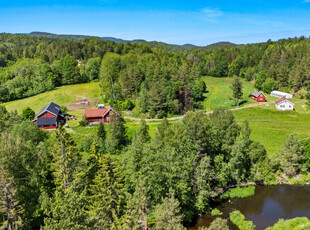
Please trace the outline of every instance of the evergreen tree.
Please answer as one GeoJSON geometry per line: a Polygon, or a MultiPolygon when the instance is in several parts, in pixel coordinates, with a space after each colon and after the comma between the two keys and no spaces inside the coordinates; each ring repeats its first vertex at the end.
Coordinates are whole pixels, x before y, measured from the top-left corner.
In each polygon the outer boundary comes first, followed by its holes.
{"type": "Polygon", "coordinates": [[[22,227],[22,214],[23,210],[19,204],[16,194],[16,189],[13,183],[13,180],[8,175],[5,171],[0,164],[0,217],[3,217],[0,221],[1,229],[16,230],[21,229],[22,227]]]}
{"type": "Polygon", "coordinates": [[[279,166],[280,168],[283,172],[284,173],[289,176],[293,176],[297,174],[302,168],[301,164],[300,164],[304,158],[303,159],[302,151],[302,147],[298,140],[294,135],[290,135],[288,139],[285,141],[284,145],[280,151],[276,160],[279,161],[279,166]]]}
{"type": "Polygon", "coordinates": [[[137,133],[137,138],[143,143],[145,143],[150,142],[151,138],[149,134],[149,127],[145,121],[146,120],[142,120],[137,133]]]}
{"type": "Polygon", "coordinates": [[[71,183],[74,179],[74,175],[77,171],[77,166],[78,168],[80,158],[79,153],[77,147],[72,138],[70,134],[65,131],[63,127],[59,127],[56,131],[54,137],[54,141],[55,143],[52,149],[53,161],[53,166],[55,182],[56,185],[66,188],[70,187],[71,183]]]}
{"type": "Polygon", "coordinates": [[[90,196],[89,194],[88,201],[89,203],[88,208],[91,221],[95,229],[118,229],[120,222],[120,218],[122,210],[122,206],[124,198],[123,193],[123,185],[122,178],[119,172],[115,163],[111,160],[110,155],[108,155],[100,159],[100,168],[97,173],[89,190],[90,196]]]}
{"type": "Polygon", "coordinates": [[[168,197],[167,197],[162,200],[162,204],[158,205],[155,210],[155,216],[156,216],[154,228],[151,229],[160,230],[180,230],[185,229],[182,224],[183,217],[180,213],[179,201],[175,198],[174,192],[171,188],[169,191],[168,197]]]}
{"type": "Polygon", "coordinates": [[[99,125],[97,133],[97,135],[100,140],[100,141],[104,142],[106,138],[106,133],[105,128],[103,122],[100,122],[99,125]]]}
{"type": "Polygon", "coordinates": [[[242,89],[242,82],[238,79],[240,78],[235,77],[232,84],[231,88],[233,91],[233,96],[237,101],[237,107],[239,107],[239,101],[242,97],[243,94],[242,89]]]}
{"type": "Polygon", "coordinates": [[[114,114],[110,116],[110,123],[108,127],[108,135],[106,139],[106,145],[107,151],[113,154],[117,153],[117,151],[121,149],[126,145],[127,139],[127,128],[125,125],[125,120],[119,115],[115,113],[114,114]]]}
{"type": "Polygon", "coordinates": [[[63,189],[58,187],[55,193],[51,206],[45,212],[46,216],[44,220],[44,225],[43,230],[52,230],[65,229],[80,230],[93,229],[89,227],[88,218],[87,212],[85,211],[86,203],[85,197],[86,193],[85,190],[79,191],[76,187],[78,183],[73,182],[70,186],[63,190],[63,189]]]}

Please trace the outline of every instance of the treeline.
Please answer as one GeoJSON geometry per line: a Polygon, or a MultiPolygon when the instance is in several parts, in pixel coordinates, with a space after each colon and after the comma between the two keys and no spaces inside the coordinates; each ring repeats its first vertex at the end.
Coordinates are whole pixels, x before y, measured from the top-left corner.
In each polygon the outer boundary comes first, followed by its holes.
{"type": "Polygon", "coordinates": [[[247,122],[238,125],[230,111],[218,110],[209,116],[199,112],[189,112],[184,119],[172,125],[165,119],[158,128],[154,138],[150,138],[147,124],[143,121],[131,140],[128,137],[125,122],[120,116],[115,115],[111,117],[111,124],[107,127],[101,123],[98,128],[97,135],[89,137],[88,144],[75,143],[71,135],[62,128],[57,129],[54,133],[38,130],[33,123],[22,118],[16,113],[8,113],[4,107],[0,107],[0,226],[5,229],[145,229],[146,225],[150,229],[183,229],[183,224],[192,221],[195,214],[210,212],[210,201],[216,196],[218,191],[237,184],[250,182],[263,183],[275,183],[275,177],[283,174],[290,176],[309,171],[310,151],[310,138],[300,141],[291,135],[275,159],[269,159],[263,146],[259,143],[249,139],[251,131],[247,122]]]}
{"type": "Polygon", "coordinates": [[[264,43],[244,45],[211,50],[207,51],[203,49],[195,49],[188,52],[196,57],[199,62],[199,71],[201,75],[208,75],[216,77],[229,77],[236,76],[255,82],[255,87],[268,93],[277,89],[285,91],[289,91],[296,92],[303,88],[309,90],[310,84],[310,71],[309,66],[310,58],[310,39],[303,37],[298,38],[285,39],[274,42],[270,41],[264,43]]]}

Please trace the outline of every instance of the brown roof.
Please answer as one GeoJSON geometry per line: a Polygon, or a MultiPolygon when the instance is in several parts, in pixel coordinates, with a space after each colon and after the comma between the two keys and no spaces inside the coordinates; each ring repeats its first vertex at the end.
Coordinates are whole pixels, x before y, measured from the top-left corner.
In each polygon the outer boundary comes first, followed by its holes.
{"type": "Polygon", "coordinates": [[[295,104],[286,98],[284,97],[281,98],[275,101],[276,104],[278,104],[286,100],[292,103],[293,104],[295,104]]]}
{"type": "Polygon", "coordinates": [[[257,90],[256,90],[250,95],[255,97],[256,97],[256,98],[260,96],[261,94],[265,95],[263,93],[257,90]]]}
{"type": "Polygon", "coordinates": [[[101,109],[85,110],[84,113],[86,118],[102,117],[103,117],[112,109],[111,106],[106,107],[108,108],[101,109]]]}

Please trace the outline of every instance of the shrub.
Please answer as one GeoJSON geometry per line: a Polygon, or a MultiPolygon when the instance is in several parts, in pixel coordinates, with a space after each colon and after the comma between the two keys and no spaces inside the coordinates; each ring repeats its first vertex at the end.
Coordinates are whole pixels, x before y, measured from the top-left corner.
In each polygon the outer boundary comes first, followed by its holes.
{"type": "Polygon", "coordinates": [[[160,110],[157,115],[158,119],[163,119],[161,118],[167,117],[166,111],[162,110],[160,110]]]}
{"type": "Polygon", "coordinates": [[[310,229],[310,221],[308,218],[304,217],[298,217],[293,219],[287,220],[281,219],[273,226],[266,229],[267,230],[274,230],[291,229],[310,229]]]}
{"type": "Polygon", "coordinates": [[[85,116],[84,115],[82,119],[79,123],[79,125],[82,126],[87,126],[88,124],[87,120],[85,116]]]}
{"type": "Polygon", "coordinates": [[[212,209],[211,214],[213,216],[223,215],[222,214],[222,212],[216,208],[214,209],[212,209]]]}
{"type": "Polygon", "coordinates": [[[255,186],[250,186],[246,187],[238,187],[230,189],[224,193],[220,196],[221,199],[236,198],[245,198],[251,196],[253,196],[255,193],[255,186]]]}
{"type": "Polygon", "coordinates": [[[230,213],[230,218],[231,222],[235,224],[241,230],[251,230],[255,229],[255,226],[252,221],[249,221],[245,220],[245,216],[239,211],[234,211],[230,213]]]}

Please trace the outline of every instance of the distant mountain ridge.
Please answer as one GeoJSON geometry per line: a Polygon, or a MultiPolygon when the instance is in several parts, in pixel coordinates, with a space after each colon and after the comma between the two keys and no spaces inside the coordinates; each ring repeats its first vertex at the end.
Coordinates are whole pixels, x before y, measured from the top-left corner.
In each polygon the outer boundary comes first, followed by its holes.
{"type": "Polygon", "coordinates": [[[198,46],[191,44],[178,45],[176,44],[168,44],[163,42],[153,41],[147,41],[143,39],[127,40],[111,37],[104,37],[85,35],[81,35],[59,34],[55,34],[47,32],[34,31],[30,33],[29,34],[29,35],[34,36],[39,36],[46,37],[54,39],[67,40],[76,40],[74,41],[95,38],[101,40],[109,41],[113,41],[117,43],[128,43],[126,42],[135,43],[147,43],[152,47],[164,46],[173,48],[174,49],[189,50],[194,48],[198,48],[211,49],[224,47],[229,46],[236,46],[236,44],[229,42],[220,42],[212,44],[205,46],[198,46]]]}

